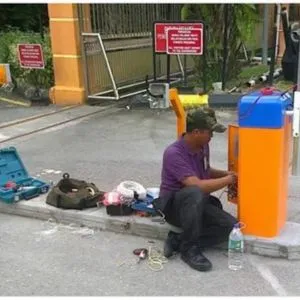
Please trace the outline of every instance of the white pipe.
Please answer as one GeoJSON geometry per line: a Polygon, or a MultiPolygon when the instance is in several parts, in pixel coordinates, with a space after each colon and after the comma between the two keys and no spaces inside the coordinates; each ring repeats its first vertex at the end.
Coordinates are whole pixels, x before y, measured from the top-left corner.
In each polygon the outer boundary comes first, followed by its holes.
{"type": "Polygon", "coordinates": [[[281,8],[281,4],[275,4],[277,5],[277,9],[276,24],[276,29],[277,27],[276,34],[276,41],[275,52],[276,50],[275,55],[275,59],[277,58],[279,51],[279,34],[280,28],[281,8]]]}
{"type": "Polygon", "coordinates": [[[283,69],[279,68],[275,70],[273,74],[274,77],[276,77],[280,76],[281,72],[282,74],[282,70],[283,69]]]}
{"type": "Polygon", "coordinates": [[[268,75],[269,74],[266,74],[262,75],[259,79],[261,82],[263,82],[267,81],[268,75]]]}
{"type": "MultiPolygon", "coordinates": [[[[262,57],[259,57],[255,56],[251,58],[253,59],[251,60],[256,61],[262,61],[262,57]]],[[[269,58],[268,56],[267,61],[270,62],[271,60],[270,56],[269,58]]]]}
{"type": "Polygon", "coordinates": [[[294,94],[294,105],[293,126],[293,160],[292,171],[292,175],[296,176],[300,176],[300,141],[299,137],[300,125],[300,92],[296,91],[294,94]]]}
{"type": "Polygon", "coordinates": [[[297,90],[294,94],[294,111],[293,128],[293,137],[299,137],[300,118],[300,92],[298,91],[297,90]]]}
{"type": "Polygon", "coordinates": [[[256,81],[254,80],[249,80],[246,84],[249,86],[247,87],[251,87],[255,85],[256,81]]]}
{"type": "MultiPolygon", "coordinates": [[[[269,76],[269,72],[267,72],[265,73],[261,76],[259,77],[259,81],[262,82],[268,81],[267,80],[269,76]]],[[[280,76],[280,75],[282,72],[282,68],[278,68],[274,71],[273,76],[274,78],[280,76]]]]}

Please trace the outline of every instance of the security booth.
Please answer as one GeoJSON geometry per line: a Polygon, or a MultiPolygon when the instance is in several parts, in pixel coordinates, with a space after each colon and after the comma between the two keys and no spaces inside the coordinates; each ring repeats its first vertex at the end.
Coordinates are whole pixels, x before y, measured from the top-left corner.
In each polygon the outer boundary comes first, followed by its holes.
{"type": "Polygon", "coordinates": [[[229,187],[228,200],[237,205],[238,218],[245,226],[243,230],[244,234],[265,237],[274,237],[279,235],[286,222],[287,216],[288,180],[291,162],[292,138],[292,116],[293,104],[291,96],[287,93],[270,88],[266,88],[241,97],[238,106],[238,125],[229,125],[228,134],[228,169],[237,172],[238,176],[237,188],[229,187]]]}

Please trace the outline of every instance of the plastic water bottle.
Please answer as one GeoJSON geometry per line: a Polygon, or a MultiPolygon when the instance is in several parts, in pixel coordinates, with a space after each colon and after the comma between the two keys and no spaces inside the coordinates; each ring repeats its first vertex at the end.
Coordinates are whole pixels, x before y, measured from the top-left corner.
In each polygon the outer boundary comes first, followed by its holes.
{"type": "Polygon", "coordinates": [[[244,244],[244,240],[242,232],[241,232],[239,223],[235,224],[229,236],[228,247],[228,265],[229,269],[236,271],[236,270],[240,270],[243,266],[243,262],[244,244]]]}

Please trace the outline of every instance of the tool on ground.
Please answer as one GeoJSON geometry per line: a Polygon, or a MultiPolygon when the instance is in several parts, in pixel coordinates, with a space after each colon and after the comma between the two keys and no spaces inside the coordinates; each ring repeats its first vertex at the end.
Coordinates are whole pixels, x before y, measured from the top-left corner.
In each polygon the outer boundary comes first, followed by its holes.
{"type": "Polygon", "coordinates": [[[133,254],[137,255],[139,258],[137,262],[138,263],[142,262],[141,261],[141,260],[145,260],[147,258],[148,254],[148,250],[145,248],[137,248],[139,249],[135,249],[133,252],[133,254]]]}
{"type": "Polygon", "coordinates": [[[139,257],[139,260],[136,262],[139,263],[141,262],[141,260],[146,260],[147,258],[147,264],[150,269],[154,271],[159,271],[163,269],[163,264],[167,263],[168,259],[162,254],[162,251],[157,248],[153,246],[149,246],[149,250],[145,248],[139,248],[134,250],[133,253],[139,257]]]}
{"type": "Polygon", "coordinates": [[[134,214],[137,216],[142,217],[147,217],[150,215],[146,212],[138,211],[134,214]]]}
{"type": "Polygon", "coordinates": [[[13,181],[9,181],[5,183],[4,188],[9,189],[13,189],[17,187],[17,184],[13,181]]]}

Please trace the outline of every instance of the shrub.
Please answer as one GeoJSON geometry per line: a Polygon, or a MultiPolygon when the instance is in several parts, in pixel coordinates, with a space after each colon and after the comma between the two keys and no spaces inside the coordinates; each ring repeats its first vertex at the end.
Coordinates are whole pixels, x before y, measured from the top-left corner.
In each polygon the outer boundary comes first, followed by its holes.
{"type": "Polygon", "coordinates": [[[0,32],[0,63],[6,63],[10,64],[10,68],[14,83],[19,87],[33,86],[39,88],[47,89],[54,85],[54,78],[52,60],[51,47],[50,40],[50,36],[48,32],[46,32],[43,40],[40,35],[34,32],[22,32],[17,29],[10,27],[4,31],[0,32]],[[21,43],[34,43],[41,44],[42,46],[45,64],[45,69],[29,69],[21,68],[19,62],[18,58],[17,45],[21,43]]]}

